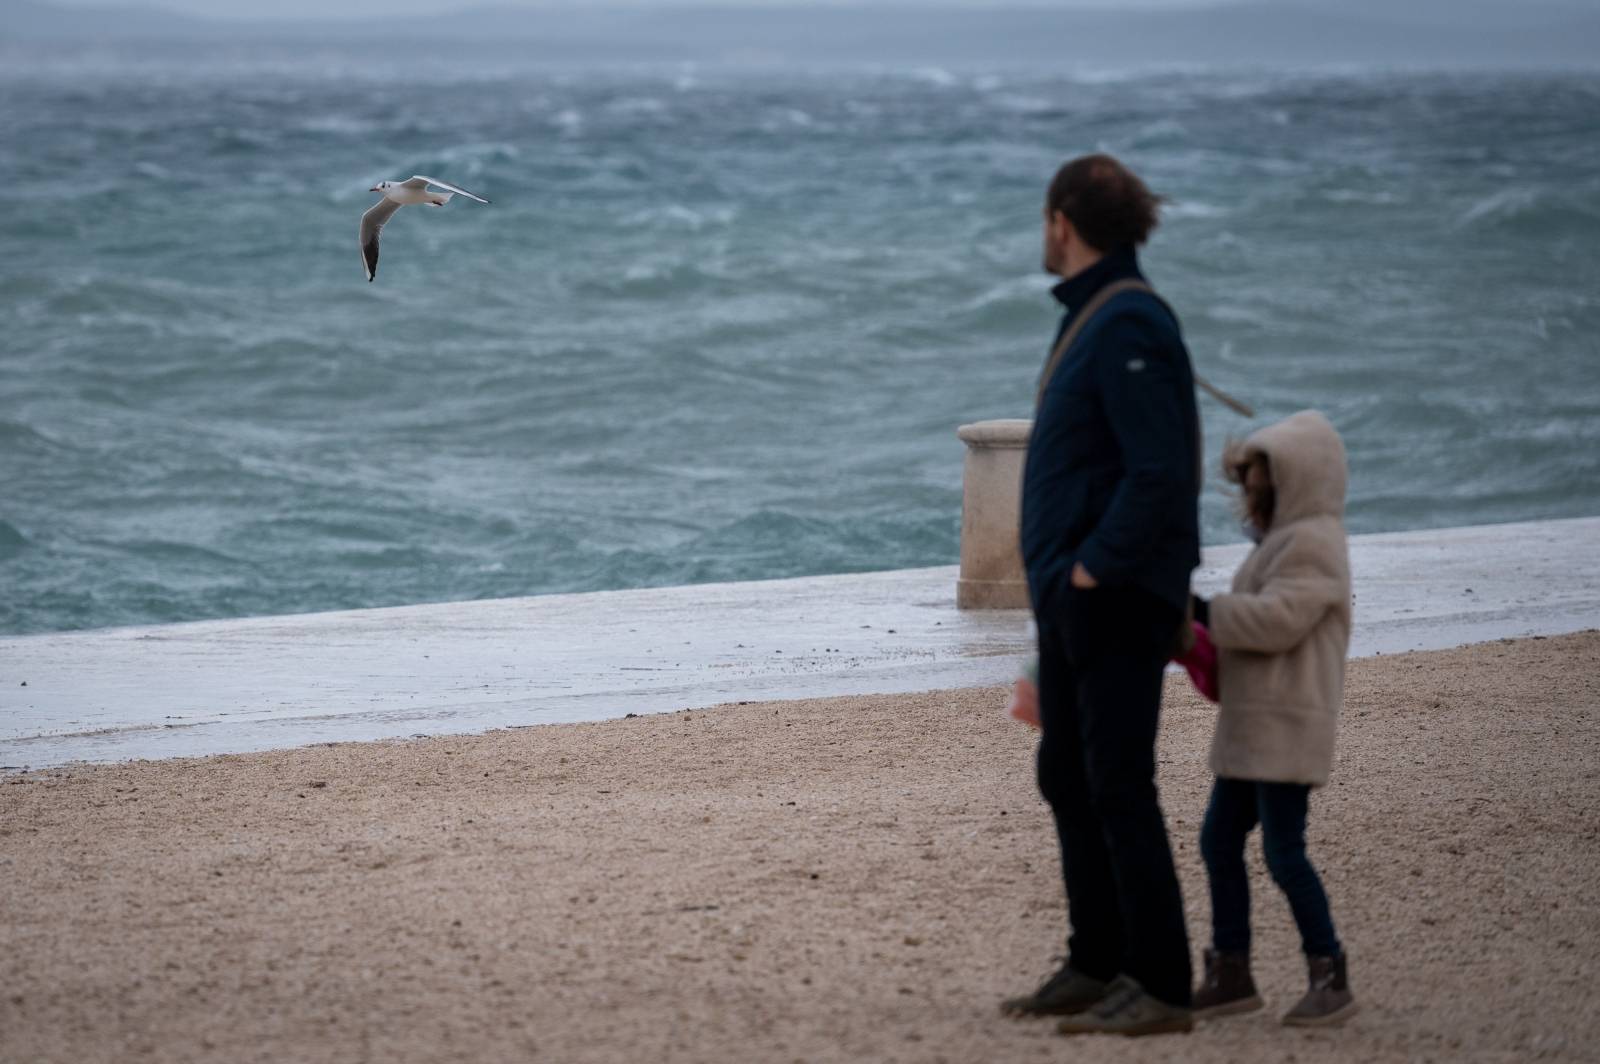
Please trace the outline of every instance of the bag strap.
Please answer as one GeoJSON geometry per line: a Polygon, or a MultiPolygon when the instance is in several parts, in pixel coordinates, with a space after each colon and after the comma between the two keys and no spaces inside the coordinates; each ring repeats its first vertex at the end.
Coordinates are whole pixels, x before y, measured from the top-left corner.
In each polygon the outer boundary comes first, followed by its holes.
{"type": "Polygon", "coordinates": [[[1041,375],[1036,394],[1036,407],[1042,404],[1045,391],[1064,357],[1090,320],[1115,296],[1132,291],[1142,291],[1155,296],[1149,285],[1138,279],[1124,279],[1102,287],[1084,307],[1061,337],[1053,349],[1041,375]]]}
{"type": "Polygon", "coordinates": [[[1192,373],[1195,385],[1237,413],[1246,418],[1254,418],[1255,414],[1253,408],[1215,386],[1197,373],[1192,373]]]}
{"type": "MultiPolygon", "coordinates": [[[[1041,375],[1036,394],[1036,409],[1042,402],[1046,388],[1070,348],[1093,317],[1112,299],[1127,292],[1142,292],[1156,299],[1176,322],[1177,316],[1170,306],[1145,282],[1139,279],[1127,278],[1102,287],[1077,316],[1055,346],[1041,375]]],[[[1195,386],[1247,419],[1255,417],[1253,409],[1210,383],[1191,369],[1195,386]]]]}

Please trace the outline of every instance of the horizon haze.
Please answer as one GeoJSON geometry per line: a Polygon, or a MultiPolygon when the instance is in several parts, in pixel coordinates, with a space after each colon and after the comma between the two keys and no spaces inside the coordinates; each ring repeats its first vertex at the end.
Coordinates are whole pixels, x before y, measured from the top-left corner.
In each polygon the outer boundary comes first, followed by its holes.
{"type": "Polygon", "coordinates": [[[444,51],[472,47],[489,59],[559,63],[702,62],[747,65],[901,63],[1125,66],[1130,64],[1286,67],[1368,64],[1394,67],[1593,68],[1600,63],[1600,9],[1548,0],[1522,4],[1485,0],[1449,4],[1434,0],[1400,9],[1366,0],[1242,0],[1148,0],[1114,9],[1102,0],[1063,3],[893,0],[864,3],[808,3],[732,0],[712,4],[660,2],[446,3],[381,0],[388,17],[372,18],[373,0],[339,0],[315,5],[289,0],[265,11],[244,0],[207,4],[178,0],[164,6],[131,1],[72,4],[0,0],[0,47],[9,46],[24,63],[37,43],[60,47],[141,43],[228,45],[257,48],[403,41],[444,51]]]}

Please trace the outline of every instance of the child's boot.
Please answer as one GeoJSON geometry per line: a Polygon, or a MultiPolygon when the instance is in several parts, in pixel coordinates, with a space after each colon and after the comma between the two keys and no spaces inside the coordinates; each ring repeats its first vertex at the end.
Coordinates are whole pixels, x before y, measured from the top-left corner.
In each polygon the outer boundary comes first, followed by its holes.
{"type": "Polygon", "coordinates": [[[1340,1023],[1355,1013],[1359,1008],[1348,985],[1345,953],[1334,956],[1307,956],[1309,989],[1300,1002],[1283,1017],[1283,1024],[1297,1026],[1326,1026],[1340,1023]]]}
{"type": "Polygon", "coordinates": [[[1254,1011],[1263,1007],[1263,1001],[1258,993],[1252,978],[1248,952],[1218,952],[1207,948],[1204,953],[1204,974],[1202,983],[1195,993],[1193,1000],[1193,1014],[1197,1020],[1212,1019],[1254,1011]]]}

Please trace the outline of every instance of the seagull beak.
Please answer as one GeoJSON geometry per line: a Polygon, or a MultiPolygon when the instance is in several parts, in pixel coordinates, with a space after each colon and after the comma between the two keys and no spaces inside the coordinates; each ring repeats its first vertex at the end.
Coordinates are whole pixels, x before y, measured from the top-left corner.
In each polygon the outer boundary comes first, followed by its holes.
{"type": "Polygon", "coordinates": [[[374,192],[378,192],[382,190],[377,186],[373,186],[369,191],[374,192]]]}

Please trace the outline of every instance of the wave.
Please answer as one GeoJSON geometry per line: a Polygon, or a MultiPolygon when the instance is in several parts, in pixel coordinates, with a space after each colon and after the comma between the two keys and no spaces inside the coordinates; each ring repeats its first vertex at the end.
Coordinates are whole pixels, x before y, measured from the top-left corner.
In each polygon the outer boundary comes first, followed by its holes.
{"type": "Polygon", "coordinates": [[[955,74],[943,68],[930,66],[911,71],[910,77],[926,84],[941,88],[951,88],[960,84],[960,80],[955,74]]]}
{"type": "Polygon", "coordinates": [[[8,561],[17,556],[33,545],[31,540],[13,525],[0,519],[0,561],[8,561]]]}
{"type": "Polygon", "coordinates": [[[1230,216],[1235,213],[1232,209],[1215,204],[1192,200],[1175,200],[1162,205],[1160,214],[1163,220],[1211,219],[1230,216]]]}
{"type": "Polygon", "coordinates": [[[991,286],[975,297],[959,305],[959,311],[964,315],[974,315],[978,319],[972,323],[980,326],[989,321],[1013,320],[1019,314],[1035,317],[1043,313],[1049,313],[1052,303],[1048,294],[1049,281],[1041,274],[1031,274],[1012,278],[991,286]]]}
{"type": "Polygon", "coordinates": [[[305,120],[297,127],[304,132],[330,137],[343,138],[368,136],[381,128],[379,123],[371,119],[345,114],[327,114],[305,120]]]}
{"type": "Polygon", "coordinates": [[[652,96],[625,96],[614,100],[605,105],[605,112],[622,117],[657,117],[668,114],[671,108],[666,100],[652,96]]]}
{"type": "Polygon", "coordinates": [[[246,564],[244,559],[215,549],[192,543],[171,540],[153,539],[134,539],[117,541],[85,541],[92,546],[113,550],[124,555],[148,562],[177,564],[183,566],[191,565],[233,567],[246,564]]]}
{"type": "Polygon", "coordinates": [[[1128,138],[1128,145],[1135,149],[1147,149],[1184,143],[1190,139],[1190,131],[1180,120],[1165,118],[1144,125],[1134,130],[1128,138]]]}
{"type": "Polygon", "coordinates": [[[620,274],[606,277],[592,277],[575,282],[573,288],[580,294],[637,299],[659,299],[667,297],[683,297],[709,291],[723,280],[698,263],[674,258],[638,260],[627,265],[620,274]]]}
{"type": "Polygon", "coordinates": [[[0,419],[0,453],[12,458],[35,457],[60,457],[62,453],[74,449],[69,443],[44,432],[27,423],[0,419]]]}
{"type": "Polygon", "coordinates": [[[209,145],[209,154],[216,157],[260,155],[272,151],[278,142],[278,138],[272,133],[233,126],[217,128],[209,145]]]}
{"type": "Polygon", "coordinates": [[[644,208],[625,216],[624,225],[631,227],[640,226],[663,230],[684,230],[696,232],[708,227],[724,227],[733,223],[739,212],[737,206],[725,205],[695,209],[676,202],[644,208]]]}
{"type": "Polygon", "coordinates": [[[779,108],[771,112],[761,121],[761,128],[768,133],[777,133],[789,130],[810,130],[816,128],[823,128],[811,114],[798,108],[779,108]]]}
{"type": "Polygon", "coordinates": [[[1528,187],[1501,190],[1479,200],[1458,217],[1458,227],[1465,227],[1488,221],[1508,221],[1527,216],[1531,212],[1538,210],[1546,201],[1547,197],[1540,189],[1528,187]]]}
{"type": "Polygon", "coordinates": [[[1500,190],[1478,199],[1458,215],[1455,224],[1456,229],[1522,227],[1568,230],[1575,221],[1591,223],[1600,221],[1600,209],[1591,197],[1580,197],[1545,187],[1524,185],[1500,190]]]}
{"type": "Polygon", "coordinates": [[[997,110],[1031,116],[1041,116],[1066,113],[1066,107],[1058,101],[1042,96],[1014,93],[999,93],[990,97],[988,103],[997,110]]]}
{"type": "Polygon", "coordinates": [[[764,579],[928,566],[954,563],[959,553],[959,518],[953,511],[933,520],[919,514],[832,520],[769,507],[694,536],[666,551],[628,549],[612,552],[593,562],[584,574],[585,586],[617,588],[747,580],[756,572],[764,579]]]}
{"type": "MultiPolygon", "coordinates": [[[[1071,151],[1139,143],[1137,166],[1175,200],[1144,261],[1183,312],[1198,365],[1271,416],[1315,401],[1341,417],[1358,470],[1354,497],[1392,527],[1432,520],[1440,483],[1459,482],[1461,524],[1533,498],[1577,514],[1600,509],[1600,393],[1593,374],[1600,165],[1592,79],[1438,79],[1146,74],[1072,77],[1037,71],[783,75],[697,70],[693,91],[675,91],[676,66],[642,74],[427,62],[420,90],[399,108],[384,77],[282,68],[263,86],[210,67],[203,76],[32,79],[24,91],[30,135],[0,153],[0,183],[21,198],[0,223],[7,264],[0,278],[0,512],[12,527],[0,632],[928,564],[954,559],[961,456],[952,427],[977,416],[1023,412],[1056,315],[1036,267],[1039,199],[1054,167],[1071,151]],[[384,272],[369,286],[357,266],[355,232],[372,180],[417,172],[464,176],[495,205],[402,214],[386,236],[384,272]]],[[[1212,429],[1247,428],[1203,404],[1212,429]]]]}
{"type": "Polygon", "coordinates": [[[1388,206],[1403,203],[1403,197],[1393,191],[1376,190],[1333,189],[1322,193],[1322,198],[1328,202],[1344,205],[1349,204],[1364,206],[1388,206]]]}

